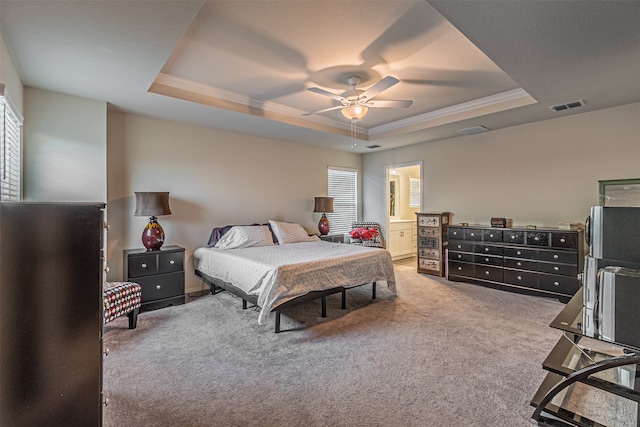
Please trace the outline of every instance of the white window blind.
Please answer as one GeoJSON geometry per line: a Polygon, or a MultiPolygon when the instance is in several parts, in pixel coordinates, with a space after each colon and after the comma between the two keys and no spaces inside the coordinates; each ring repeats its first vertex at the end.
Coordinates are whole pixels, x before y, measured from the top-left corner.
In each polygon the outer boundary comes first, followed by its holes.
{"type": "Polygon", "coordinates": [[[20,201],[21,193],[21,132],[22,118],[14,107],[10,99],[6,94],[4,85],[0,83],[0,201],[20,201]]]}
{"type": "Polygon", "coordinates": [[[416,178],[410,177],[410,208],[420,208],[420,179],[416,178]]]}
{"type": "Polygon", "coordinates": [[[346,233],[350,231],[353,222],[357,220],[357,170],[341,168],[328,167],[328,196],[334,198],[334,212],[327,215],[330,222],[331,234],[337,234],[346,233]]]}

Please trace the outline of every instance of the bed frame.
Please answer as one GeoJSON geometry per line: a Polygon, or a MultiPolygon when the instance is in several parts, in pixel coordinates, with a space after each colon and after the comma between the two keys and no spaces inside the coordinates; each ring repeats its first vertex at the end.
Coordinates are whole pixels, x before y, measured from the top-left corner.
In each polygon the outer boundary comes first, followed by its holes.
{"type": "MultiPolygon", "coordinates": [[[[281,333],[281,313],[282,309],[291,307],[313,300],[321,298],[321,317],[326,318],[326,297],[331,294],[342,293],[342,303],[341,308],[346,309],[346,287],[336,287],[320,291],[313,291],[301,296],[292,299],[270,310],[276,313],[275,324],[275,333],[281,333]]],[[[196,269],[194,273],[205,281],[210,287],[210,293],[213,295],[225,290],[243,299],[243,309],[248,309],[248,302],[257,307],[257,296],[247,294],[241,289],[232,284],[213,277],[196,269]]],[[[376,282],[372,282],[372,299],[376,299],[376,282]]]]}

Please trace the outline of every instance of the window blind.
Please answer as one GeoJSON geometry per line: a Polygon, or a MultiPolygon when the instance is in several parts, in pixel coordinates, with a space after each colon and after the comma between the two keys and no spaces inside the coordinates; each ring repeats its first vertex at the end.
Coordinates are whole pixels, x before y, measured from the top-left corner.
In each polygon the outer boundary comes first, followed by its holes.
{"type": "Polygon", "coordinates": [[[21,132],[22,118],[13,106],[13,104],[5,92],[4,84],[0,84],[0,200],[5,201],[20,201],[21,195],[21,132]]]}
{"type": "Polygon", "coordinates": [[[409,203],[410,208],[420,208],[420,179],[416,178],[410,177],[410,205],[409,203]]]}
{"type": "Polygon", "coordinates": [[[357,170],[352,169],[328,167],[328,196],[334,198],[334,212],[327,215],[330,222],[331,234],[337,234],[348,233],[351,229],[352,223],[357,220],[357,170]]]}

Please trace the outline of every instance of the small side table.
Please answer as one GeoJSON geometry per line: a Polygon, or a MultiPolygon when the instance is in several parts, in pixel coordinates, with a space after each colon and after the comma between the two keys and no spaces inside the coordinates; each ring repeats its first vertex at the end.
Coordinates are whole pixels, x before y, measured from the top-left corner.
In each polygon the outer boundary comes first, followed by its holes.
{"type": "Polygon", "coordinates": [[[141,310],[148,310],[166,307],[172,305],[185,304],[184,254],[186,250],[180,246],[170,245],[157,250],[149,251],[145,249],[130,249],[124,251],[124,275],[127,281],[138,283],[142,286],[141,310]]]}
{"type": "Polygon", "coordinates": [[[329,234],[327,235],[319,235],[319,236],[321,240],[330,242],[335,243],[345,243],[344,236],[344,234],[329,234]]]}

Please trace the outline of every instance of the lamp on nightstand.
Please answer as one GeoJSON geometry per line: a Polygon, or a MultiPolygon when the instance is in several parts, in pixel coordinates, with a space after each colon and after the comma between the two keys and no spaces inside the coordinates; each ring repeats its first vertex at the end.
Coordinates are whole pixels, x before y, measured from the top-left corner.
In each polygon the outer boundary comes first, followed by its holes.
{"type": "Polygon", "coordinates": [[[150,216],[149,221],[142,233],[142,242],[147,250],[158,250],[163,245],[165,238],[164,232],[157,220],[157,216],[172,214],[169,207],[169,192],[135,192],[136,200],[136,208],[134,216],[150,216]]]}
{"type": "Polygon", "coordinates": [[[321,212],[322,216],[318,224],[318,229],[321,235],[327,235],[330,230],[330,225],[329,221],[326,216],[326,213],[333,213],[333,197],[315,197],[315,207],[314,212],[321,212]]]}

